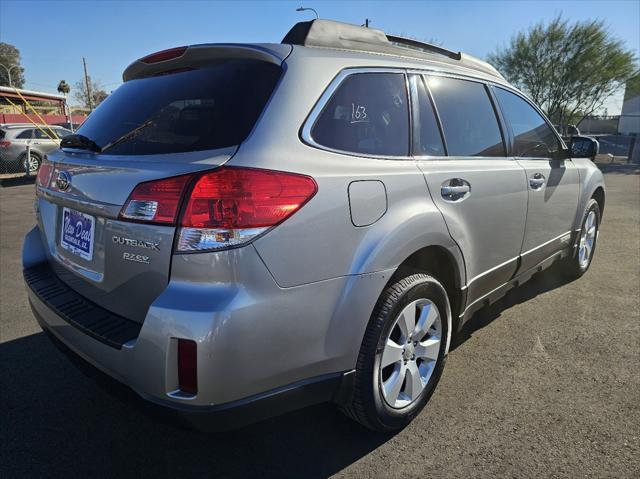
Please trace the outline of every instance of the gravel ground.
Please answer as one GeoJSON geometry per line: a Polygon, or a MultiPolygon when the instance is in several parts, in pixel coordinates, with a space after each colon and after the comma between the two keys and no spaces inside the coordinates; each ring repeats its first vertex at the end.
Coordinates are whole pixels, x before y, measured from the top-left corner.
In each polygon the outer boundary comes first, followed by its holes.
{"type": "Polygon", "coordinates": [[[589,272],[579,280],[565,285],[550,272],[542,273],[498,303],[476,315],[452,350],[442,379],[428,407],[409,427],[395,435],[371,434],[325,404],[231,432],[212,436],[179,429],[145,415],[83,374],[55,349],[38,327],[29,310],[21,278],[20,255],[22,237],[33,224],[32,185],[0,187],[0,401],[1,424],[0,477],[254,477],[470,477],[640,477],[640,169],[613,167],[606,173],[607,203],[596,256],[589,272]]]}

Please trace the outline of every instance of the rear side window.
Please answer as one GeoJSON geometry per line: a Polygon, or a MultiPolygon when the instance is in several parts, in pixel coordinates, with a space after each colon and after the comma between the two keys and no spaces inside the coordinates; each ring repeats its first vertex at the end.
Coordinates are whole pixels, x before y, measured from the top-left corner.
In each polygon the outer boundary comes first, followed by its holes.
{"type": "Polygon", "coordinates": [[[416,94],[417,108],[414,114],[414,120],[416,124],[415,130],[414,147],[414,154],[418,156],[444,156],[445,152],[440,131],[435,115],[432,103],[427,91],[422,77],[415,75],[411,77],[411,82],[415,89],[416,94]]]}
{"type": "Polygon", "coordinates": [[[560,148],[560,144],[556,135],[540,114],[529,104],[523,99],[512,93],[500,88],[495,88],[495,93],[503,113],[513,132],[514,138],[514,155],[520,157],[556,158],[560,148]]]}
{"type": "Polygon", "coordinates": [[[328,102],[311,130],[311,136],[316,143],[333,149],[354,153],[387,156],[409,156],[409,116],[405,78],[402,73],[360,73],[348,76],[341,84],[328,102]]]}
{"type": "Polygon", "coordinates": [[[98,143],[104,154],[139,155],[176,153],[214,149],[238,145],[248,136],[271,94],[281,74],[280,66],[254,61],[231,60],[208,67],[128,81],[111,94],[85,121],[77,132],[98,143]]]}
{"type": "Polygon", "coordinates": [[[429,86],[435,102],[443,128],[449,156],[470,156],[501,157],[506,156],[502,136],[494,109],[484,85],[476,82],[442,77],[427,77],[429,86]]]}

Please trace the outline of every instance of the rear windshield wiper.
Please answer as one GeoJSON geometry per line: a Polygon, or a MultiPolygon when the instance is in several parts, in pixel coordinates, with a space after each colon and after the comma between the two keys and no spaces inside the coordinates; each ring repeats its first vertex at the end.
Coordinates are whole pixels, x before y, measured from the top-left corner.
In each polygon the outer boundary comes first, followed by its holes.
{"type": "Polygon", "coordinates": [[[104,146],[101,151],[104,151],[124,142],[136,137],[140,134],[142,130],[152,125],[156,122],[152,119],[149,119],[141,124],[137,127],[130,131],[124,134],[120,137],[104,146]]]}
{"type": "Polygon", "coordinates": [[[61,140],[60,147],[63,148],[74,148],[87,150],[96,152],[100,153],[103,149],[93,141],[84,135],[76,134],[72,134],[67,136],[66,136],[61,140]]]}

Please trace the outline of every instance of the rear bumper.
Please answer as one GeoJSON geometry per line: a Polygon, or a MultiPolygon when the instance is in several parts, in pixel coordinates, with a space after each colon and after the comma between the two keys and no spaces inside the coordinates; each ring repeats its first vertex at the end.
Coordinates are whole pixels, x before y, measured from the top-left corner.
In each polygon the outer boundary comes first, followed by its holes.
{"type": "MultiPolygon", "coordinates": [[[[349,382],[342,379],[355,365],[363,334],[379,293],[389,278],[391,272],[339,278],[292,288],[279,288],[252,246],[218,253],[190,255],[174,261],[171,278],[165,290],[150,307],[136,337],[130,340],[123,337],[119,348],[92,334],[61,312],[54,303],[26,281],[31,306],[43,329],[88,363],[131,389],[144,399],[192,418],[195,424],[210,422],[217,426],[209,429],[236,427],[247,422],[328,400],[338,401],[348,393],[349,382]],[[179,391],[177,372],[177,338],[191,339],[197,343],[198,395],[187,397],[179,391]]],[[[25,238],[23,265],[25,272],[49,262],[37,226],[25,238]]],[[[101,330],[98,335],[108,336],[109,331],[101,330]]]]}
{"type": "Polygon", "coordinates": [[[352,372],[329,374],[306,380],[251,397],[221,405],[207,406],[192,406],[165,401],[135,393],[130,388],[91,364],[65,344],[49,327],[31,304],[35,317],[54,345],[85,375],[93,379],[111,394],[115,395],[143,413],[166,422],[208,432],[216,432],[236,429],[258,421],[283,414],[322,402],[332,401],[340,403],[346,400],[351,392],[354,377],[352,372]]]}

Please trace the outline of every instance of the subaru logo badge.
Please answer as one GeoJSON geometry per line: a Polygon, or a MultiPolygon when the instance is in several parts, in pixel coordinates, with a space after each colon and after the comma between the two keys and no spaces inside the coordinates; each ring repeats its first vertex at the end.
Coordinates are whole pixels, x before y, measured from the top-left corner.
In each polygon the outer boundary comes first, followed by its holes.
{"type": "Polygon", "coordinates": [[[64,191],[68,189],[71,183],[71,177],[68,172],[64,171],[59,171],[57,177],[55,181],[55,185],[59,190],[64,191]]]}

